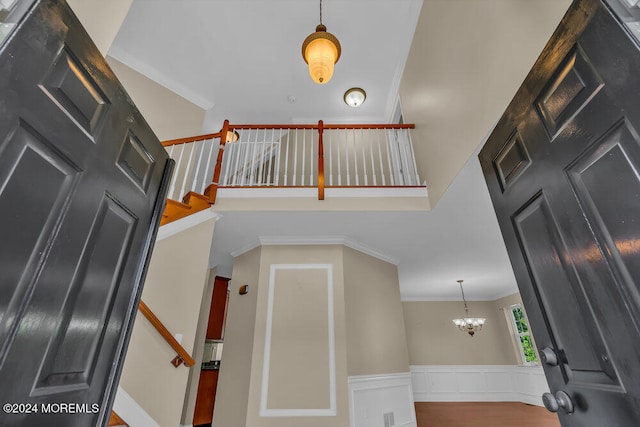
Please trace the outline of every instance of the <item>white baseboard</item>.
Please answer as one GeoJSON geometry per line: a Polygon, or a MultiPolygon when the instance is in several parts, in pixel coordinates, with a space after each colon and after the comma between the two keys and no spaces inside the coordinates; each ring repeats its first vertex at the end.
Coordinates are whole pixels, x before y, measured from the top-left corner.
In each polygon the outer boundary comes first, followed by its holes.
{"type": "Polygon", "coordinates": [[[394,427],[417,427],[411,381],[411,373],[404,373],[352,376],[348,377],[350,420],[350,427],[368,427],[372,425],[383,425],[384,413],[393,412],[394,427]]]}
{"type": "Polygon", "coordinates": [[[457,402],[508,401],[521,402],[539,406],[543,406],[541,397],[543,393],[549,391],[545,376],[541,367],[526,367],[507,365],[413,365],[410,367],[414,401],[419,402],[457,402]]]}
{"type": "Polygon", "coordinates": [[[122,388],[118,386],[114,402],[113,409],[130,427],[161,427],[158,423],[122,388]]]}

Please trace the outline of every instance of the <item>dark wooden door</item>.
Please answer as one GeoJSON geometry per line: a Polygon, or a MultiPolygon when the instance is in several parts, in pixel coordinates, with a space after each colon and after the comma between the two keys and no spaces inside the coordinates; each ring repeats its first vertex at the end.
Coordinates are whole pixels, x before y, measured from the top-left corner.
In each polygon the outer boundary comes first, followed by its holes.
{"type": "Polygon", "coordinates": [[[165,189],[171,163],[160,144],[63,0],[35,1],[0,49],[0,404],[0,426],[83,426],[106,425],[155,233],[163,205],[165,189]]]}
{"type": "Polygon", "coordinates": [[[557,411],[564,427],[639,426],[640,420],[640,138],[640,53],[637,43],[618,22],[607,6],[596,0],[575,2],[492,134],[479,156],[515,274],[529,317],[551,392],[543,397],[546,407],[557,411]]]}

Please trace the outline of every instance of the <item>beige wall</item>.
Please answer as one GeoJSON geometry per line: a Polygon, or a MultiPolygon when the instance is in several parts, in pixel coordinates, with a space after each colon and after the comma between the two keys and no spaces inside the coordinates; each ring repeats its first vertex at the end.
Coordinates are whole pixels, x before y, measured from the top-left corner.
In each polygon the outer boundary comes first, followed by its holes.
{"type": "Polygon", "coordinates": [[[470,1],[466,0],[424,0],[415,34],[400,86],[400,93],[406,123],[416,123],[414,134],[414,147],[421,179],[426,179],[431,205],[435,205],[474,150],[488,134],[512,98],[570,4],[572,0],[533,0],[529,1],[499,0],[470,1]]]}
{"type": "MultiPolygon", "coordinates": [[[[143,290],[142,299],[164,324],[172,334],[183,334],[182,345],[188,353],[193,354],[199,310],[205,287],[208,269],[208,258],[215,221],[212,219],[156,243],[143,290]]],[[[177,355],[144,316],[137,314],[119,385],[154,419],[162,426],[174,427],[179,424],[189,370],[183,366],[176,369],[169,362],[177,355]]]]}
{"type": "MultiPolygon", "coordinates": [[[[215,404],[213,422],[213,427],[244,427],[246,423],[249,390],[252,373],[251,369],[252,363],[259,279],[261,248],[257,248],[234,259],[232,279],[229,285],[229,302],[225,330],[225,340],[215,404]],[[243,285],[249,285],[249,292],[244,295],[239,295],[238,288],[243,285]]],[[[253,381],[260,381],[254,377],[253,381]]]]}
{"type": "Polygon", "coordinates": [[[452,322],[453,317],[460,317],[464,315],[463,305],[461,301],[444,301],[402,302],[403,306],[410,364],[415,365],[517,365],[518,361],[509,330],[501,304],[519,297],[512,296],[496,301],[469,301],[470,315],[487,318],[484,329],[472,337],[458,330],[452,322]]]}
{"type": "Polygon", "coordinates": [[[128,12],[133,0],[66,0],[83,25],[103,56],[105,57],[128,12]]]}
{"type": "Polygon", "coordinates": [[[158,137],[161,141],[197,135],[201,134],[205,111],[196,105],[111,57],[107,56],[107,61],[133,101],[158,137]]]}
{"type": "Polygon", "coordinates": [[[396,266],[349,248],[345,247],[343,253],[345,292],[345,308],[347,337],[348,375],[366,375],[409,372],[409,361],[402,306],[400,298],[397,270],[396,266]]]}
{"type": "MultiPolygon", "coordinates": [[[[206,285],[203,291],[203,295],[199,309],[198,323],[195,334],[194,347],[192,356],[196,362],[194,366],[199,367],[202,363],[209,317],[215,281],[216,273],[216,269],[209,269],[207,276],[206,285]]],[[[181,418],[181,424],[186,425],[192,424],[195,410],[195,405],[197,398],[198,385],[200,376],[200,369],[195,368],[189,371],[181,418]]]]}
{"type": "MultiPolygon", "coordinates": [[[[251,366],[251,380],[246,427],[298,427],[302,425],[306,427],[325,427],[329,425],[337,427],[345,427],[349,425],[348,414],[346,349],[346,337],[344,311],[344,289],[341,246],[264,246],[262,250],[258,295],[255,333],[253,347],[253,358],[251,366]],[[265,345],[265,334],[267,323],[267,308],[270,268],[272,264],[331,264],[333,271],[335,365],[337,416],[282,417],[259,417],[265,345]]],[[[278,338],[272,337],[272,345],[287,347],[295,343],[287,342],[291,337],[282,336],[278,338]],[[275,343],[273,338],[281,340],[275,343]]],[[[275,389],[270,389],[268,394],[281,392],[276,387],[288,388],[289,384],[284,382],[278,385],[274,384],[275,389]]],[[[306,375],[307,380],[312,380],[312,376],[306,375]]]]}

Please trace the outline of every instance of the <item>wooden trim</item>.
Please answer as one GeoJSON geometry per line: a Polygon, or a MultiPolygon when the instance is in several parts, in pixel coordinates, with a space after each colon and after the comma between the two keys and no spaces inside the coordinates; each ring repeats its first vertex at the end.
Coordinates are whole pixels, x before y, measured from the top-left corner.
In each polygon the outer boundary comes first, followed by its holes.
{"type": "Polygon", "coordinates": [[[325,124],[323,129],[415,129],[415,124],[325,124]]]}
{"type": "Polygon", "coordinates": [[[234,130],[241,129],[296,129],[317,129],[319,125],[313,124],[234,124],[229,126],[229,128],[234,130]]]}
{"type": "MultiPolygon", "coordinates": [[[[415,124],[324,124],[323,129],[415,129],[415,124]]],[[[318,129],[320,125],[314,124],[234,124],[229,125],[229,129],[235,130],[240,129],[256,129],[254,128],[263,129],[318,129]]]]}
{"type": "Polygon", "coordinates": [[[226,140],[227,135],[229,130],[229,121],[225,120],[222,128],[220,132],[220,142],[216,164],[213,177],[212,179],[212,183],[209,187],[209,203],[215,204],[221,171],[222,166],[222,162],[226,140]]]}
{"type": "Polygon", "coordinates": [[[138,309],[149,321],[160,334],[176,352],[177,356],[170,362],[176,367],[183,363],[188,367],[194,366],[195,361],[173,336],[164,325],[144,302],[140,300],[138,309]]]}
{"type": "Polygon", "coordinates": [[[110,417],[108,424],[111,427],[111,426],[115,427],[116,426],[120,427],[122,426],[129,427],[129,425],[114,411],[112,411],[110,417]]]}
{"type": "Polygon", "coordinates": [[[163,146],[167,147],[169,146],[183,144],[198,141],[208,140],[210,139],[219,138],[222,132],[216,132],[218,133],[213,133],[194,136],[176,139],[164,141],[162,143],[163,146]]]}
{"type": "Polygon", "coordinates": [[[426,188],[426,186],[422,185],[398,186],[400,185],[378,186],[380,185],[376,186],[327,186],[324,188],[426,188]]]}
{"type": "Polygon", "coordinates": [[[267,188],[316,188],[316,186],[287,186],[277,185],[279,186],[271,185],[261,185],[249,186],[243,185],[245,186],[220,186],[217,188],[224,189],[238,189],[242,188],[246,189],[267,188]]]}
{"type": "Polygon", "coordinates": [[[323,122],[321,119],[318,123],[318,200],[324,200],[324,161],[323,138],[323,122]]]}
{"type": "MultiPolygon", "coordinates": [[[[239,129],[319,129],[319,124],[236,124],[230,125],[226,119],[227,130],[233,131],[239,129]]],[[[416,124],[324,124],[323,129],[414,129],[416,124]]],[[[226,132],[221,131],[219,132],[199,135],[164,141],[161,143],[165,147],[199,141],[207,140],[217,138],[221,138],[222,134],[226,136],[226,132]]]]}

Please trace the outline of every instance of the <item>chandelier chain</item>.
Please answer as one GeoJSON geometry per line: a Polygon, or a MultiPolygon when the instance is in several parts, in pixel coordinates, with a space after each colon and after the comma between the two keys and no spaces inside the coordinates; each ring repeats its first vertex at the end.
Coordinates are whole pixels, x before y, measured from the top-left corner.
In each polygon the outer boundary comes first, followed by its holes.
{"type": "Polygon", "coordinates": [[[468,313],[469,311],[465,296],[464,291],[462,285],[462,281],[458,281],[458,282],[460,286],[463,300],[464,304],[464,308],[467,316],[468,318],[468,313]]]}

